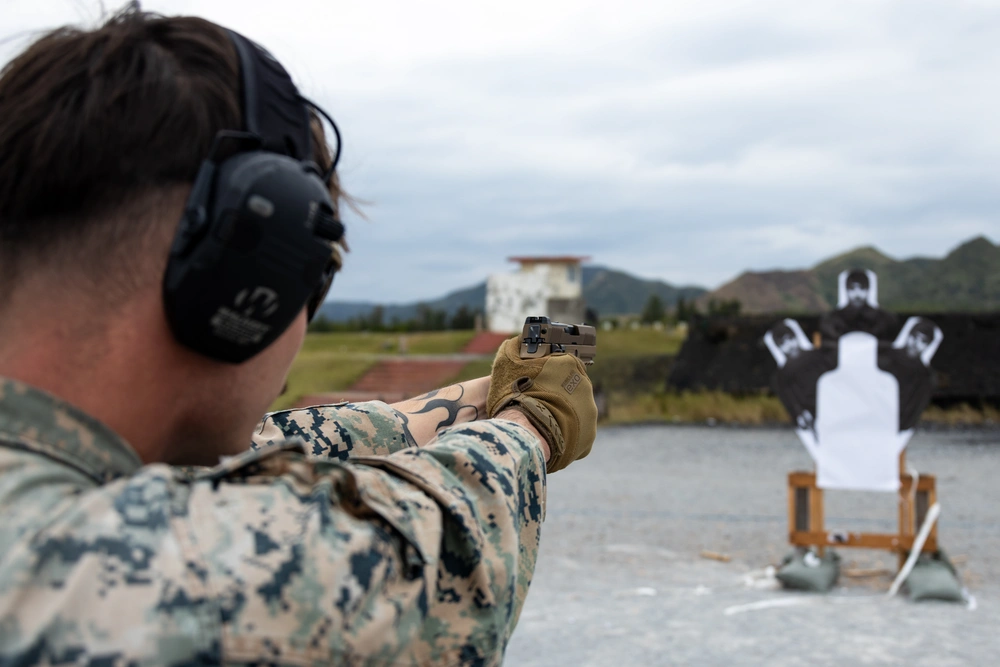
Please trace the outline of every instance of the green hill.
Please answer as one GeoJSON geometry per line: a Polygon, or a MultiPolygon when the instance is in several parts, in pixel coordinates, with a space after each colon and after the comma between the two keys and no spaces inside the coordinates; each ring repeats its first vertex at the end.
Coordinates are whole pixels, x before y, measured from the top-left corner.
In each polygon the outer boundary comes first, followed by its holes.
{"type": "Polygon", "coordinates": [[[1000,310],[1000,247],[980,236],[963,243],[941,259],[919,257],[899,261],[870,246],[860,247],[822,262],[808,270],[795,271],[748,272],[701,298],[739,299],[745,313],[788,312],[821,312],[837,306],[837,276],[841,271],[856,268],[872,269],[878,276],[878,293],[880,305],[888,309],[900,311],[931,310],[940,312],[1000,310]]]}
{"type": "MultiPolygon", "coordinates": [[[[747,272],[711,292],[696,286],[675,286],[662,281],[642,279],[619,270],[598,266],[583,266],[583,296],[588,306],[604,316],[640,313],[651,294],[656,294],[668,308],[674,307],[679,298],[697,302],[703,312],[711,298],[720,301],[739,300],[744,313],[819,313],[835,308],[837,301],[837,276],[843,269],[868,268],[879,274],[879,303],[888,309],[900,311],[930,310],[939,312],[1000,310],[1000,248],[984,237],[976,237],[962,244],[941,259],[918,257],[899,261],[870,246],[860,247],[826,260],[807,270],[747,272]]],[[[321,314],[334,322],[370,313],[376,306],[383,308],[384,322],[411,319],[417,314],[418,304],[378,304],[367,302],[334,302],[323,304],[321,314]]],[[[420,304],[452,315],[461,307],[480,312],[486,303],[484,282],[420,304]]]]}
{"type": "Polygon", "coordinates": [[[822,294],[817,276],[808,271],[771,271],[767,272],[745,272],[735,279],[699,299],[697,303],[702,310],[706,309],[709,300],[725,301],[738,300],[741,305],[741,312],[753,313],[768,312],[818,312],[829,310],[829,300],[822,294]]]}
{"type": "Polygon", "coordinates": [[[695,286],[686,286],[676,287],[662,281],[641,279],[624,272],[604,267],[596,267],[584,266],[583,271],[583,297],[588,307],[594,309],[602,316],[633,314],[640,313],[651,295],[656,294],[664,305],[673,308],[681,297],[690,302],[705,293],[706,289],[695,286]]]}

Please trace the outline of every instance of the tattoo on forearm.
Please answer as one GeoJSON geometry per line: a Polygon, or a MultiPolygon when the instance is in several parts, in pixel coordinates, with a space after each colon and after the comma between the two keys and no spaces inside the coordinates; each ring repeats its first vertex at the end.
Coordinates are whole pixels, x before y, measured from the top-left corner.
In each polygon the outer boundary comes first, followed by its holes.
{"type": "Polygon", "coordinates": [[[418,444],[409,427],[409,420],[407,414],[396,409],[396,413],[399,417],[402,423],[403,430],[405,434],[407,441],[416,444],[418,444]]]}
{"type": "Polygon", "coordinates": [[[456,399],[435,398],[441,390],[435,390],[413,400],[422,400],[427,402],[421,409],[405,414],[412,415],[424,414],[442,408],[448,412],[447,417],[437,424],[434,431],[456,423],[459,413],[464,409],[471,409],[474,413],[472,421],[479,419],[479,409],[474,405],[460,403],[465,394],[465,388],[459,385],[460,394],[456,399]]]}
{"type": "MultiPolygon", "coordinates": [[[[408,400],[413,401],[420,401],[430,399],[436,396],[440,393],[441,389],[435,389],[426,393],[408,400]]],[[[464,388],[463,391],[464,394],[464,388]]]]}

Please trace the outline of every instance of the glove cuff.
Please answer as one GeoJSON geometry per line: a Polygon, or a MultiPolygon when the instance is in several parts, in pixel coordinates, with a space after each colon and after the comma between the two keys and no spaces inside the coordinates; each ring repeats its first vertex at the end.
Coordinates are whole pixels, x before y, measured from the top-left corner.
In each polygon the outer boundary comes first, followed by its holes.
{"type": "Polygon", "coordinates": [[[566,465],[558,465],[566,449],[566,443],[560,426],[550,410],[541,402],[529,396],[521,395],[512,397],[502,409],[514,409],[524,414],[534,427],[538,430],[548,443],[550,451],[550,456],[546,466],[546,471],[550,473],[566,465]]]}

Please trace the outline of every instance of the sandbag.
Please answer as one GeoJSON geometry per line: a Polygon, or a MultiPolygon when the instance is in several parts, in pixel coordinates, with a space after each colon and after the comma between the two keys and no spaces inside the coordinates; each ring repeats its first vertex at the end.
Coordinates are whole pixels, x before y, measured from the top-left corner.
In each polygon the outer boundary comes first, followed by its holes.
{"type": "Polygon", "coordinates": [[[915,601],[931,599],[960,602],[965,600],[962,587],[956,570],[942,549],[934,553],[924,553],[919,556],[912,570],[904,582],[910,598],[915,601]]]}
{"type": "Polygon", "coordinates": [[[829,591],[835,584],[839,577],[840,571],[840,556],[829,547],[821,558],[814,551],[800,548],[786,557],[775,575],[785,588],[819,592],[829,591]]]}

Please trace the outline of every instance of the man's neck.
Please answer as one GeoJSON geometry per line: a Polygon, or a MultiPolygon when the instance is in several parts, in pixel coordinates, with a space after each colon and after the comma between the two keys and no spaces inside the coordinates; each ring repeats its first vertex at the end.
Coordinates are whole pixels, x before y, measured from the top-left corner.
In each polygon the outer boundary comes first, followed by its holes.
{"type": "Polygon", "coordinates": [[[49,302],[45,312],[19,312],[18,321],[32,323],[30,327],[6,327],[0,342],[0,375],[24,382],[48,392],[77,407],[103,423],[128,442],[145,462],[167,460],[173,427],[180,419],[181,404],[165,399],[176,380],[177,368],[169,368],[169,361],[152,353],[157,348],[137,326],[131,325],[128,317],[114,316],[100,324],[95,324],[94,316],[81,319],[77,313],[82,309],[70,306],[65,311],[49,302]],[[151,414],[157,415],[157,419],[149,420],[151,414]]]}

